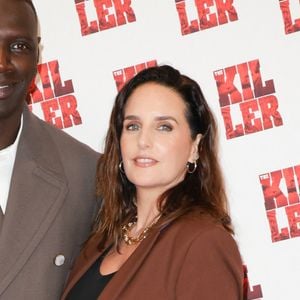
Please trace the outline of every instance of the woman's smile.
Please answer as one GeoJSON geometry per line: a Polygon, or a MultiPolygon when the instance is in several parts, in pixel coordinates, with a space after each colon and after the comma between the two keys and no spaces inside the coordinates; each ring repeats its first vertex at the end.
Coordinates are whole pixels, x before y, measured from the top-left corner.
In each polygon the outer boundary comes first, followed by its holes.
{"type": "Polygon", "coordinates": [[[135,164],[138,167],[144,168],[151,167],[157,164],[158,162],[157,160],[147,157],[137,157],[133,160],[135,164]]]}

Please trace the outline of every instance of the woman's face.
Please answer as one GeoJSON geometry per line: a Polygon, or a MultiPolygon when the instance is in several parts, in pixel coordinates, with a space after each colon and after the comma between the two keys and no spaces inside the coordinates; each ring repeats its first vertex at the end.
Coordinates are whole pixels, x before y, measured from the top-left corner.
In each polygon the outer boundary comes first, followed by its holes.
{"type": "Polygon", "coordinates": [[[185,116],[185,104],[180,95],[171,89],[156,83],[147,83],[138,87],[131,95],[128,99],[125,107],[123,128],[120,141],[122,158],[125,172],[127,177],[136,187],[138,192],[142,189],[151,190],[154,194],[159,195],[168,189],[174,186],[184,179],[187,170],[186,165],[188,161],[193,162],[198,158],[198,144],[202,135],[198,134],[195,140],[192,140],[190,129],[185,116]]]}

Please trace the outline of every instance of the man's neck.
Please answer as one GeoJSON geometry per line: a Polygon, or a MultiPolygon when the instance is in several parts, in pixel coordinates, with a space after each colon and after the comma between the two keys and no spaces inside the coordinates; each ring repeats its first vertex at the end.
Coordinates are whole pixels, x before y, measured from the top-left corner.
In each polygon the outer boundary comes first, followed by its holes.
{"type": "Polygon", "coordinates": [[[9,118],[0,119],[0,150],[4,149],[13,144],[18,134],[19,128],[20,128],[22,112],[18,112],[20,113],[14,115],[9,118]]]}

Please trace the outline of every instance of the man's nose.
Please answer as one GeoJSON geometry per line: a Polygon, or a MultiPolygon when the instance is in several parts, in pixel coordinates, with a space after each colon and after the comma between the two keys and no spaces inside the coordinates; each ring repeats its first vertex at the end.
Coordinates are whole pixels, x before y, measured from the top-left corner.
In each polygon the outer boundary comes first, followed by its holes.
{"type": "Polygon", "coordinates": [[[0,72],[2,73],[6,72],[11,69],[11,60],[9,51],[3,46],[0,46],[0,72]]]}

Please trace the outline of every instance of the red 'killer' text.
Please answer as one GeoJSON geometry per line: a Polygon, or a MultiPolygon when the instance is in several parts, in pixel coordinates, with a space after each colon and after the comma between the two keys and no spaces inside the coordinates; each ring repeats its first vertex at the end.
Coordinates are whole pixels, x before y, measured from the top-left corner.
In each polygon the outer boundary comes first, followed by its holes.
{"type": "Polygon", "coordinates": [[[81,33],[83,36],[100,31],[112,28],[132,22],[136,21],[135,14],[131,6],[131,0],[95,0],[91,1],[83,0],[75,0],[76,9],[79,19],[81,27],[81,33]],[[88,20],[87,8],[86,5],[90,8],[95,12],[97,16],[97,20],[88,20]],[[93,1],[93,7],[91,6],[93,1]]]}
{"type": "Polygon", "coordinates": [[[287,239],[298,237],[300,236],[300,204],[299,197],[300,175],[300,165],[260,175],[260,182],[262,187],[267,215],[271,232],[272,242],[276,242],[287,239]],[[285,224],[282,228],[279,228],[278,215],[280,214],[285,224]]]}
{"type": "Polygon", "coordinates": [[[218,90],[220,107],[226,130],[226,137],[229,139],[253,133],[283,125],[283,121],[278,109],[278,101],[275,95],[275,89],[273,80],[268,80],[263,83],[260,68],[259,60],[255,60],[225,68],[214,72],[214,76],[218,90]],[[234,121],[234,114],[231,108],[235,109],[235,116],[239,121],[234,121]]]}
{"type": "Polygon", "coordinates": [[[29,103],[29,107],[32,111],[32,106],[39,103],[43,112],[45,121],[61,129],[71,127],[82,123],[81,117],[77,109],[77,100],[73,94],[74,90],[72,80],[69,80],[62,82],[61,76],[59,70],[59,65],[57,60],[56,60],[38,65],[38,72],[37,76],[40,80],[42,89],[39,89],[37,85],[33,82],[31,89],[31,95],[29,103]]]}
{"type": "Polygon", "coordinates": [[[248,275],[248,270],[246,265],[243,265],[244,273],[243,293],[243,299],[248,300],[262,299],[263,297],[263,295],[261,285],[256,285],[252,287],[250,285],[248,275]]]}
{"type": "MultiPolygon", "coordinates": [[[[293,9],[290,3],[290,0],[280,0],[280,7],[282,14],[284,23],[285,31],[286,34],[294,33],[295,32],[300,31],[300,17],[298,19],[293,19],[292,15],[293,15],[295,8],[293,9]]],[[[294,1],[294,6],[297,5],[298,7],[297,12],[299,16],[300,16],[300,7],[299,0],[292,0],[293,3],[294,1]]]]}
{"type": "Polygon", "coordinates": [[[139,72],[147,68],[157,66],[157,62],[156,60],[152,60],[145,63],[142,63],[137,65],[124,68],[119,70],[113,71],[113,74],[114,78],[117,88],[117,89],[119,92],[124,85],[124,84],[137,74],[139,72]]]}
{"type": "Polygon", "coordinates": [[[233,5],[233,0],[194,0],[192,4],[192,0],[175,0],[178,14],[181,26],[181,31],[182,35],[190,34],[191,33],[221,25],[234,21],[238,20],[238,16],[235,8],[233,5]],[[188,5],[193,11],[194,9],[197,16],[196,19],[190,20],[190,16],[188,15],[188,11],[187,7],[188,5]]]}

